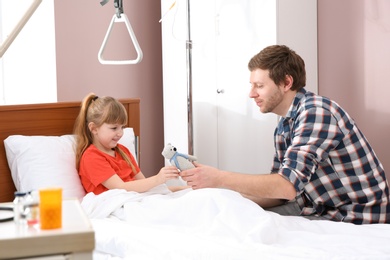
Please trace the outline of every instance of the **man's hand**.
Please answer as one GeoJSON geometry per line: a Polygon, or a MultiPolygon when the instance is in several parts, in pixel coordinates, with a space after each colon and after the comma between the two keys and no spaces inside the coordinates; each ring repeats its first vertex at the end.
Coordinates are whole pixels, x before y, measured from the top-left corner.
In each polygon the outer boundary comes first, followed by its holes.
{"type": "Polygon", "coordinates": [[[222,172],[219,170],[213,167],[204,165],[194,162],[195,168],[186,170],[181,172],[180,175],[187,183],[187,185],[191,186],[193,189],[208,188],[216,188],[221,186],[220,179],[221,181],[220,175],[221,177],[222,172]]]}

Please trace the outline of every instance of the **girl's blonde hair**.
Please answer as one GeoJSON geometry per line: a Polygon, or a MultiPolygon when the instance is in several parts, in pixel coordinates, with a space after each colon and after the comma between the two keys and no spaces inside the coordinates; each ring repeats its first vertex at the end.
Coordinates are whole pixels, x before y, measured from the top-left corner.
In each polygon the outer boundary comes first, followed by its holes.
{"type": "MultiPolygon", "coordinates": [[[[75,123],[74,133],[76,138],[76,167],[79,169],[81,157],[85,151],[93,142],[93,137],[88,125],[91,121],[94,123],[96,127],[99,127],[105,123],[110,124],[115,124],[126,125],[128,118],[126,110],[122,103],[115,99],[107,96],[103,97],[99,97],[93,93],[88,94],[82,102],[80,111],[75,123]]],[[[136,173],[135,168],[127,154],[117,146],[115,149],[131,167],[134,173],[136,173]]]]}

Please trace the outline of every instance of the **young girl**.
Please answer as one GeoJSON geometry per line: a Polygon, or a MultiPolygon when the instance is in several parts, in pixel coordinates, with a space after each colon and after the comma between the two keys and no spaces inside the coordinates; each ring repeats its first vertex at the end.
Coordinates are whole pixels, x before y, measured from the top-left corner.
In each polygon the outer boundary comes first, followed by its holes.
{"type": "MultiPolygon", "coordinates": [[[[123,105],[118,101],[111,97],[99,97],[92,93],[85,97],[82,103],[81,109],[75,124],[76,146],[76,162],[82,184],[87,193],[92,192],[97,195],[109,189],[124,189],[128,191],[145,192],[154,187],[164,183],[168,180],[179,177],[179,173],[177,168],[173,166],[162,167],[158,174],[148,178],[146,178],[140,170],[133,156],[126,147],[118,143],[123,134],[123,129],[127,123],[127,114],[123,105]]],[[[175,191],[180,188],[172,186],[171,190],[175,191]]]]}

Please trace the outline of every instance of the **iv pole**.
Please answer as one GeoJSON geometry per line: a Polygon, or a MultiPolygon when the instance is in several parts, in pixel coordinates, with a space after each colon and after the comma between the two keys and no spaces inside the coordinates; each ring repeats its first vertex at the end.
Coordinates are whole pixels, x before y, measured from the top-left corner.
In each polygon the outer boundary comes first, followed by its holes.
{"type": "Polygon", "coordinates": [[[187,74],[187,98],[188,120],[188,154],[192,155],[194,154],[193,141],[193,117],[192,94],[192,45],[190,25],[190,0],[187,0],[187,16],[186,14],[187,22],[187,31],[186,52],[187,74]]]}

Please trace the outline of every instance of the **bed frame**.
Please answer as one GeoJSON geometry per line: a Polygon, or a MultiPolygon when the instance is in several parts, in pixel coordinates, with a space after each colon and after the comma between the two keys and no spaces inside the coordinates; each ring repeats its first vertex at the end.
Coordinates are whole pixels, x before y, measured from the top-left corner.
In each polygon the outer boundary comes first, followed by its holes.
{"type": "MultiPolygon", "coordinates": [[[[0,202],[8,202],[13,200],[15,188],[8,165],[3,140],[12,135],[46,135],[55,136],[73,133],[74,125],[75,120],[79,112],[81,106],[81,102],[59,102],[57,103],[31,104],[21,105],[10,105],[0,106],[0,195],[0,202]]],[[[128,118],[128,127],[132,127],[137,138],[137,150],[139,150],[140,130],[140,99],[136,98],[132,99],[126,99],[120,100],[127,110],[128,118]]],[[[139,152],[137,156],[139,161],[140,156],[139,152]]]]}

